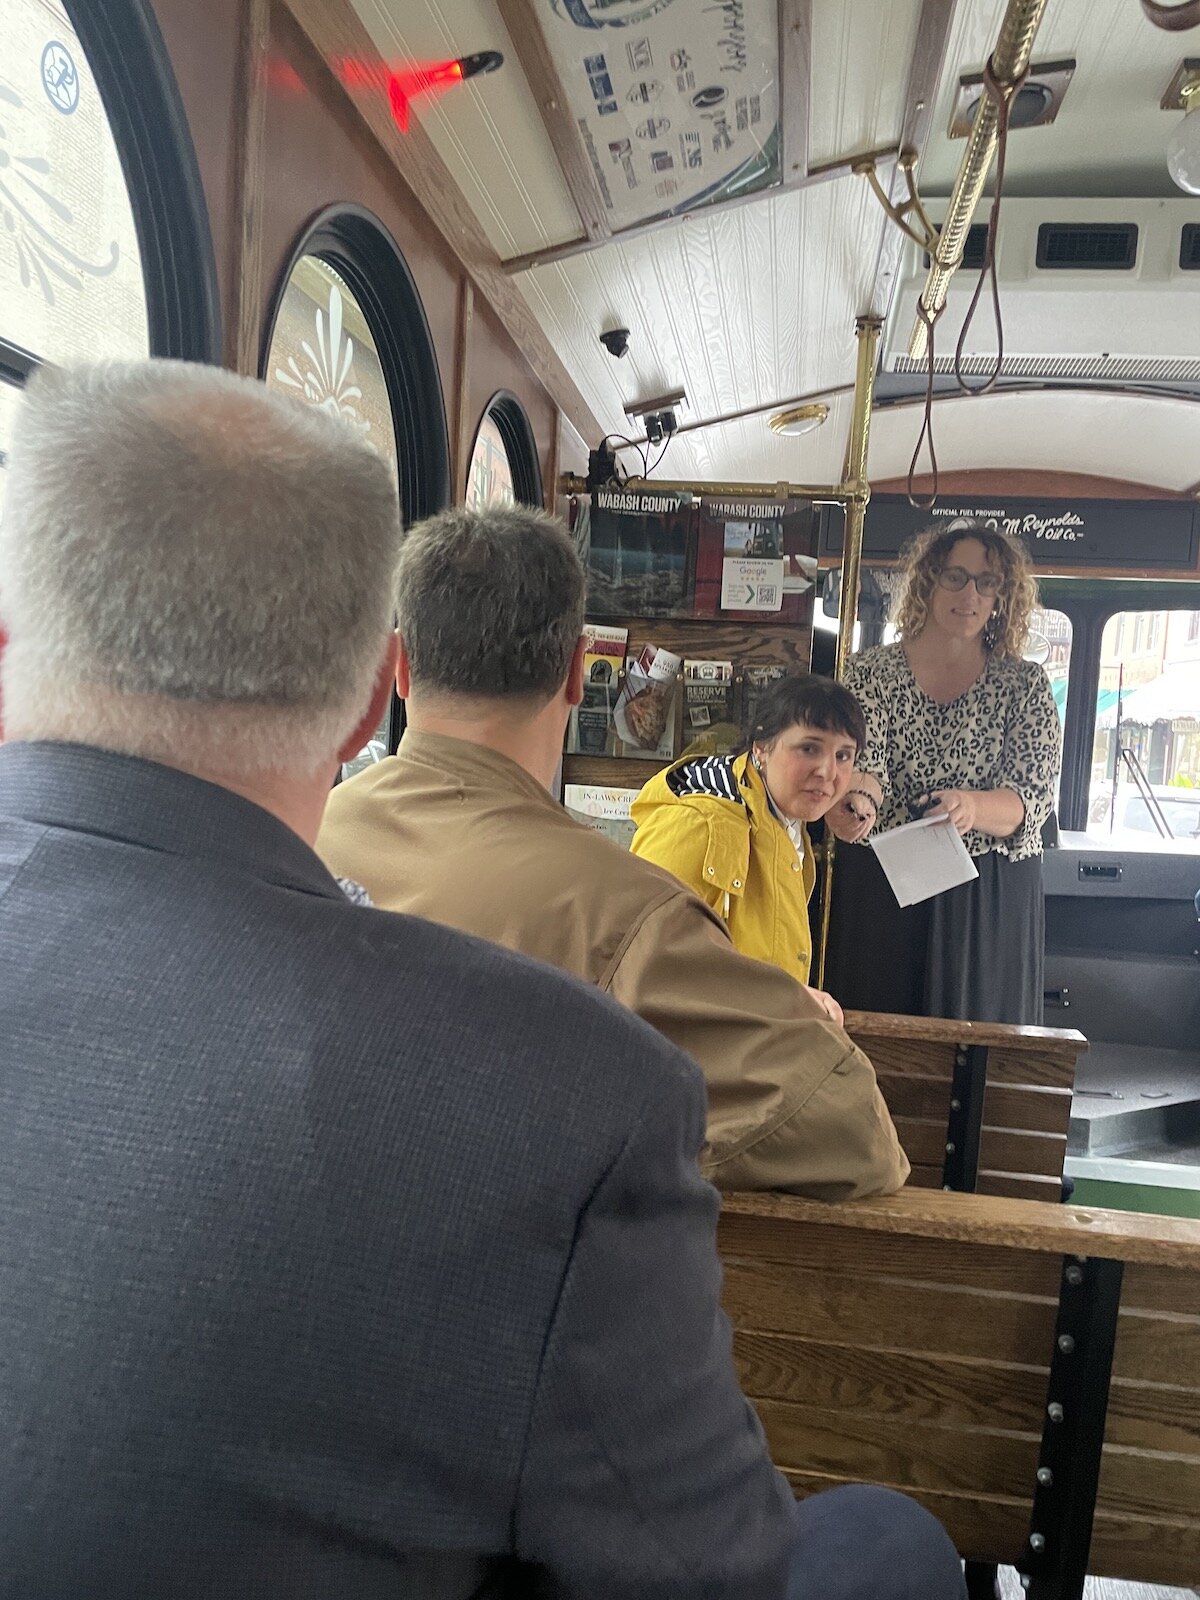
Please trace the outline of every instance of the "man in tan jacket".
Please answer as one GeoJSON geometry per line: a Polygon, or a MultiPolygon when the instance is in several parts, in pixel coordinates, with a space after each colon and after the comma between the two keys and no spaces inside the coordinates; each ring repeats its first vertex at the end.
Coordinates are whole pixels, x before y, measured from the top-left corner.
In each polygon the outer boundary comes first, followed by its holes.
{"type": "Polygon", "coordinates": [[[723,1188],[781,1189],[833,1200],[895,1190],[910,1170],[867,1059],[794,977],[736,952],[719,917],[673,877],[573,821],[550,795],[568,715],[582,697],[583,569],[562,524],[526,507],[445,512],[408,532],[396,578],[400,641],[397,683],[407,708],[407,727],[397,755],[373,765],[333,791],[316,847],[332,871],[363,885],[377,906],[437,921],[551,963],[604,990],[691,1055],[706,1075],[709,1101],[705,1174],[723,1188]]]}

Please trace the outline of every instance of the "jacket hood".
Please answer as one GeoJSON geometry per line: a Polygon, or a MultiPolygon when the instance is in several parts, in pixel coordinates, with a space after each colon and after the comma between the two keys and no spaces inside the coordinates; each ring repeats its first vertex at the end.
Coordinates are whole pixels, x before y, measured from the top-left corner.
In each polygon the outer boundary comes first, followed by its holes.
{"type": "MultiPolygon", "coordinates": [[[[748,877],[754,777],[748,769],[749,755],[688,758],[657,774],[645,785],[631,807],[631,818],[639,828],[653,817],[658,825],[668,824],[662,840],[669,847],[675,830],[669,822],[670,813],[686,813],[702,817],[708,829],[703,872],[706,885],[732,895],[741,895],[748,877]]],[[[669,855],[654,858],[671,870],[669,855]]]]}

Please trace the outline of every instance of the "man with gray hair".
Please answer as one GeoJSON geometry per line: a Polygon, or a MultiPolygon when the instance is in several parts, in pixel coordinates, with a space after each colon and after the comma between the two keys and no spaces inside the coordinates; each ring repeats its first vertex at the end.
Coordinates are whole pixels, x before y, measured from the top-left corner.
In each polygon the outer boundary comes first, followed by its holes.
{"type": "MultiPolygon", "coordinates": [[[[693,1064],[622,1009],[557,972],[441,928],[350,904],[310,849],[333,774],[376,724],[393,672],[388,590],[399,530],[395,484],[368,444],[331,419],[214,369],[153,363],[38,374],[22,402],[0,542],[0,614],[10,634],[2,680],[9,741],[0,752],[0,1590],[2,1600],[241,1600],[447,1600],[532,1591],[555,1600],[769,1600],[833,1593],[821,1569],[859,1541],[794,1508],[734,1377],[714,1246],[716,1198],[694,1169],[703,1130],[703,1084],[693,1064]]],[[[915,1530],[944,1575],[952,1559],[927,1518],[915,1530]]]]}
{"type": "Polygon", "coordinates": [[[363,883],[376,905],[437,920],[557,965],[612,995],[690,1055],[704,1071],[709,1094],[705,1174],[725,1189],[785,1189],[831,1200],[900,1188],[909,1170],[870,1064],[805,987],[779,968],[739,954],[719,917],[673,876],[573,821],[549,796],[570,710],[582,697],[584,573],[566,530],[543,512],[515,506],[443,513],[407,533],[398,565],[399,685],[409,720],[399,753],[351,779],[332,795],[317,847],[331,869],[363,883]]]}

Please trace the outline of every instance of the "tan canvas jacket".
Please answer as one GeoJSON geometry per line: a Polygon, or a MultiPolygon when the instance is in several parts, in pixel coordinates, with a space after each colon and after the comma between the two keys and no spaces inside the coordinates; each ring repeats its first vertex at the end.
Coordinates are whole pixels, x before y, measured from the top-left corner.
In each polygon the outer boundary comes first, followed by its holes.
{"type": "Polygon", "coordinates": [[[832,1200],[893,1191],[910,1171],[868,1060],[787,973],[736,952],[719,917],[670,875],[573,821],[534,778],[503,755],[467,742],[409,731],[397,756],[377,763],[333,791],[316,849],[333,872],[364,885],[377,906],[441,922],[545,961],[597,985],[681,1047],[703,1069],[710,1096],[705,1174],[724,1189],[780,1189],[832,1200]]]}

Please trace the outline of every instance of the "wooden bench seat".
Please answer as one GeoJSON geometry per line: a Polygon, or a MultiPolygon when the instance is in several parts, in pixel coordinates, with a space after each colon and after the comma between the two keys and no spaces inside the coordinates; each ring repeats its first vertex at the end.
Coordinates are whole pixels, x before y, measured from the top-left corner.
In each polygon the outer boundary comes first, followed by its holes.
{"type": "Polygon", "coordinates": [[[1085,1573],[1180,1586],[1200,1584],[1200,1223],[985,1196],[907,1190],[898,1195],[834,1206],[783,1195],[726,1195],[719,1228],[727,1305],[742,1385],[760,1414],[776,1461],[800,1495],[847,1481],[874,1481],[911,1493],[942,1520],[965,1559],[1020,1565],[1036,1600],[1077,1600],[1085,1573]]]}
{"type": "Polygon", "coordinates": [[[952,1189],[1050,1201],[1060,1198],[1076,1063],[1088,1041],[1078,1031],[985,1024],[877,1013],[847,1012],[845,1028],[874,1064],[879,1084],[912,1167],[911,1186],[952,1189]]]}

